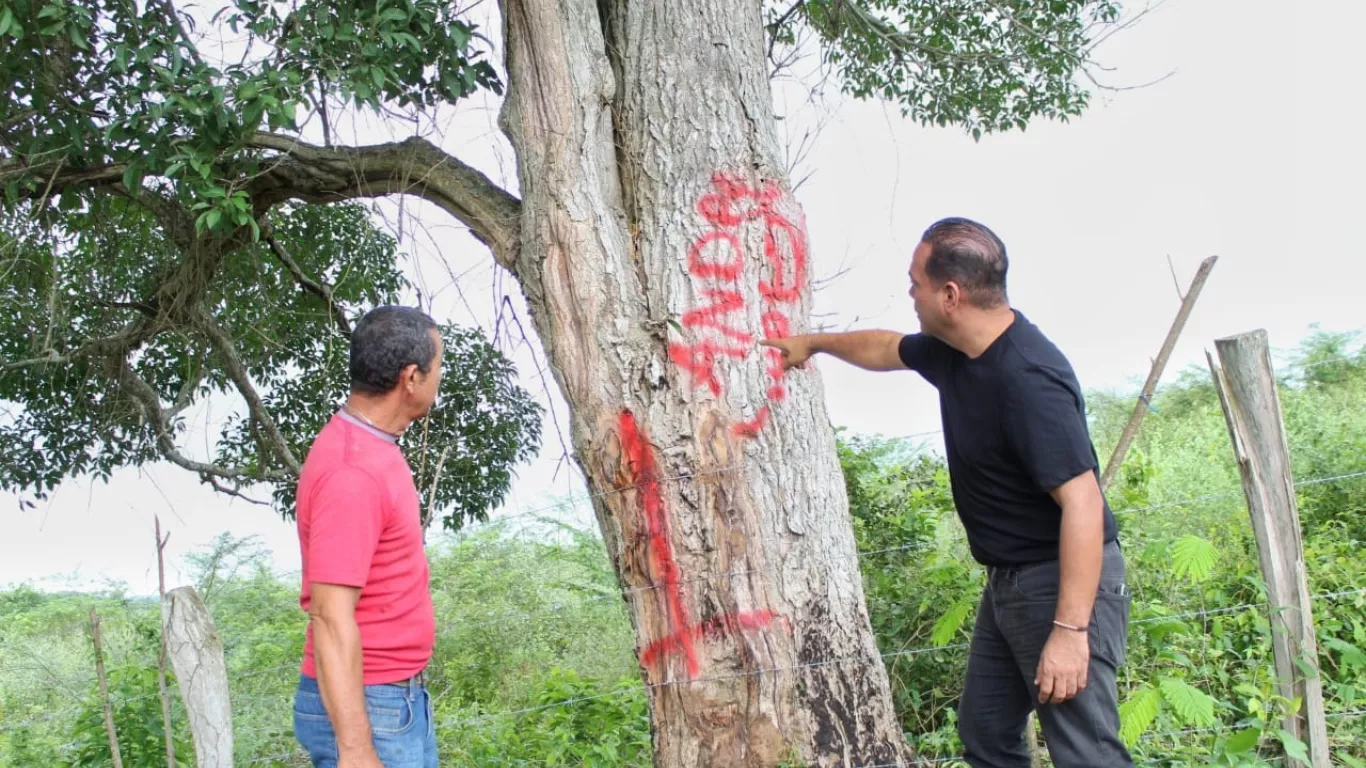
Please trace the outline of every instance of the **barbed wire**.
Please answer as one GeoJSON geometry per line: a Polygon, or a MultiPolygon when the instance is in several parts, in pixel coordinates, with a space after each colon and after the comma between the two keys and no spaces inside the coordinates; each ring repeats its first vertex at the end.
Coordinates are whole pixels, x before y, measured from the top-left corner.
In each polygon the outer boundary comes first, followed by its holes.
{"type": "MultiPolygon", "coordinates": [[[[588,700],[593,700],[648,690],[680,685],[723,681],[851,663],[872,663],[872,658],[863,656],[834,657],[796,665],[766,668],[730,674],[681,680],[669,680],[641,685],[634,684],[586,697],[577,697],[501,713],[488,713],[468,718],[443,721],[438,727],[452,727],[494,718],[513,717],[588,700]]],[[[969,643],[955,643],[943,645],[903,650],[877,654],[882,660],[967,648],[969,643]]],[[[1266,603],[1250,603],[1231,607],[1189,612],[1181,616],[1188,618],[1207,615],[1214,615],[1259,607],[1266,603]]],[[[1366,588],[1311,595],[1312,600],[1334,599],[1345,596],[1366,594],[1366,588]]],[[[1140,624],[1158,621],[1173,620],[1177,616],[1159,616],[1144,618],[1130,623],[1140,624]]]]}
{"type": "MultiPolygon", "coordinates": [[[[570,608],[580,608],[619,598],[628,600],[635,595],[654,591],[669,585],[657,583],[645,586],[614,590],[597,596],[562,601],[540,611],[523,611],[503,612],[499,616],[471,623],[451,624],[442,625],[447,630],[465,630],[506,623],[513,619],[528,619],[547,618],[570,608]]],[[[1111,510],[1115,516],[1170,508],[1242,496],[1241,490],[1190,497],[1155,504],[1111,510]]],[[[698,575],[676,582],[679,587],[764,573],[773,573],[780,566],[766,566],[758,568],[698,575]]],[[[865,558],[885,554],[937,548],[937,542],[925,541],[898,546],[855,552],[854,557],[865,558]]],[[[1295,487],[1310,486],[1355,479],[1366,478],[1366,470],[1294,482],[1295,487]]],[[[785,544],[785,539],[761,539],[756,540],[761,544],[785,544]]],[[[829,556],[831,560],[843,556],[829,556]]]]}

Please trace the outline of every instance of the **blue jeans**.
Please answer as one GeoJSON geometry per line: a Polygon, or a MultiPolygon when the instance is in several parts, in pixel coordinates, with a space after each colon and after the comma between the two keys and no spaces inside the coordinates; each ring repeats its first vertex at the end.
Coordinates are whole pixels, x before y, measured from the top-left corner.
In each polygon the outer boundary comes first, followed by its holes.
{"type": "MultiPolygon", "coordinates": [[[[400,683],[396,684],[364,686],[364,695],[375,749],[382,764],[387,768],[437,768],[438,762],[432,701],[425,687],[414,684],[400,683]]],[[[294,729],[297,740],[309,754],[315,768],[337,768],[339,756],[335,734],[322,700],[316,679],[301,675],[293,710],[294,729]]]]}

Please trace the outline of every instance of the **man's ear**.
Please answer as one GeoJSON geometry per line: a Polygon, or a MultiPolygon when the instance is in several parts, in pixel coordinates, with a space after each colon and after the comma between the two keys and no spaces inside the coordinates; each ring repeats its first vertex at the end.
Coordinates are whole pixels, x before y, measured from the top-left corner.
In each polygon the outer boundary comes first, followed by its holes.
{"type": "Polygon", "coordinates": [[[417,387],[417,380],[418,366],[415,364],[409,364],[403,368],[400,377],[400,384],[404,386],[409,393],[413,392],[417,387]]]}
{"type": "Polygon", "coordinates": [[[963,294],[960,286],[955,281],[946,281],[944,286],[945,294],[945,307],[948,309],[955,309],[959,307],[963,300],[963,294]]]}

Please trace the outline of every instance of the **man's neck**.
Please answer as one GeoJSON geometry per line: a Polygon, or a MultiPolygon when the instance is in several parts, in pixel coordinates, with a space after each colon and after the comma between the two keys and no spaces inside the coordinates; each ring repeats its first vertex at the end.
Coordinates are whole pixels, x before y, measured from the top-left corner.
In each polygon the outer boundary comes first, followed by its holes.
{"type": "Polygon", "coordinates": [[[978,359],[998,339],[1003,335],[1016,320],[1016,316],[1012,308],[1007,305],[997,308],[977,311],[970,321],[955,328],[950,338],[944,340],[950,345],[971,359],[978,359]]]}
{"type": "Polygon", "coordinates": [[[382,397],[376,398],[352,393],[346,403],[347,410],[362,421],[377,429],[396,436],[402,434],[413,421],[408,417],[398,398],[382,397]]]}

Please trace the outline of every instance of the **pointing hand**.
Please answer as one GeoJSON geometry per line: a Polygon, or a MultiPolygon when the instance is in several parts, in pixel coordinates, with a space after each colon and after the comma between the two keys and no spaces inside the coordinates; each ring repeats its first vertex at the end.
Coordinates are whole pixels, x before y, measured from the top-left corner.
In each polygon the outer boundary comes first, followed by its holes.
{"type": "Polygon", "coordinates": [[[802,366],[811,356],[813,351],[806,337],[802,336],[792,336],[794,337],[764,339],[759,341],[760,345],[776,349],[782,352],[784,371],[792,368],[802,366]]]}

